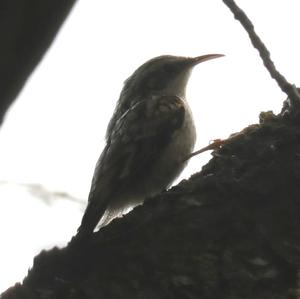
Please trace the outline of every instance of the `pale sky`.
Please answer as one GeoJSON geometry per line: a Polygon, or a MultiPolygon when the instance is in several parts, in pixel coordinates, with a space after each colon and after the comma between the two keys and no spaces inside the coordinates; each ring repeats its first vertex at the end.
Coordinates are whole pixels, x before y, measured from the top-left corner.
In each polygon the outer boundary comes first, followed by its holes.
{"type": "MultiPolygon", "coordinates": [[[[59,197],[47,204],[39,200],[20,184],[40,184],[51,191],[67,192],[82,201],[86,201],[95,164],[104,144],[105,130],[124,81],[140,64],[153,57],[164,54],[194,56],[212,53],[224,53],[226,57],[207,62],[196,67],[190,80],[187,97],[193,112],[198,134],[196,149],[205,146],[213,139],[226,137],[250,124],[258,122],[259,111],[273,110],[278,113],[285,97],[264,68],[258,55],[251,45],[246,33],[222,1],[187,0],[183,2],[179,0],[152,1],[138,0],[121,1],[80,0],[77,4],[42,62],[31,77],[18,99],[9,112],[0,131],[0,182],[9,182],[0,186],[0,234],[1,238],[0,271],[0,292],[23,278],[32,264],[32,259],[41,249],[65,244],[75,232],[81,217],[83,204],[74,203],[59,197]]],[[[300,5],[298,0],[273,1],[267,0],[254,1],[238,0],[238,4],[245,10],[255,25],[257,31],[271,52],[275,64],[291,83],[300,84],[299,61],[300,45],[298,39],[300,24],[299,13],[300,5]]],[[[206,153],[192,159],[180,179],[187,178],[209,160],[210,154],[206,153]]]]}

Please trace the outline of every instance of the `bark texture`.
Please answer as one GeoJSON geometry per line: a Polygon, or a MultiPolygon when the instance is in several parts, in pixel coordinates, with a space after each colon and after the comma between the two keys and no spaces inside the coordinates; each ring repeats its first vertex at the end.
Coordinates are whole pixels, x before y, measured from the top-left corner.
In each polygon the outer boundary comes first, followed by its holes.
{"type": "Polygon", "coordinates": [[[244,298],[269,299],[299,298],[300,290],[298,269],[300,264],[300,240],[299,233],[300,217],[300,118],[283,115],[275,116],[272,112],[261,113],[260,124],[250,126],[238,134],[232,136],[224,146],[213,153],[213,157],[203,169],[188,180],[154,198],[148,199],[143,206],[138,207],[124,217],[116,220],[89,239],[72,242],[65,248],[41,252],[34,260],[34,265],[23,282],[8,290],[1,298],[57,299],[134,298],[150,299],[169,298],[191,299],[244,298]]]}

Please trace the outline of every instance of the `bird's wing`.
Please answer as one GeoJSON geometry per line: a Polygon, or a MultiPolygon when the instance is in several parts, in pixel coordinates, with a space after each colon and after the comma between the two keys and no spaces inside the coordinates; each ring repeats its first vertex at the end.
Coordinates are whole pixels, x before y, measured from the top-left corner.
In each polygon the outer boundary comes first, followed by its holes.
{"type": "Polygon", "coordinates": [[[155,160],[169,143],[173,133],[181,127],[184,119],[185,109],[183,101],[179,97],[173,96],[163,96],[138,102],[125,112],[116,123],[105,149],[96,166],[91,188],[90,198],[93,197],[93,193],[98,189],[104,176],[113,178],[116,182],[127,177],[133,177],[141,171],[146,172],[147,167],[152,165],[155,160]]]}
{"type": "Polygon", "coordinates": [[[92,182],[89,197],[89,203],[82,221],[88,222],[88,216],[96,213],[99,221],[107,206],[108,202],[121,184],[132,183],[132,179],[147,175],[147,169],[152,166],[156,159],[168,144],[174,132],[181,127],[184,119],[185,109],[183,101],[179,97],[173,96],[162,96],[137,102],[128,109],[117,121],[107,141],[107,143],[97,163],[92,182]]]}

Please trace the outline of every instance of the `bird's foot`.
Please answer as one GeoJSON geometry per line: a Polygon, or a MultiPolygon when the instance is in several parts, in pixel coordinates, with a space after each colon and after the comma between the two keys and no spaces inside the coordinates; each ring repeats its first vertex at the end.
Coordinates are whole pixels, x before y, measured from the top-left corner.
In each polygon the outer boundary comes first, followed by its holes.
{"type": "Polygon", "coordinates": [[[184,162],[197,155],[209,150],[215,150],[221,148],[227,140],[228,139],[213,139],[208,146],[201,148],[201,149],[194,152],[190,154],[185,158],[184,158],[183,162],[184,162]]]}

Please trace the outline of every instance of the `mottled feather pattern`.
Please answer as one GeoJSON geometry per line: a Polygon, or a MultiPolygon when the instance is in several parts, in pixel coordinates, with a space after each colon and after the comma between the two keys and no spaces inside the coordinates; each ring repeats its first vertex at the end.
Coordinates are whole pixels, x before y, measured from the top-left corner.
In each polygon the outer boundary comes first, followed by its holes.
{"type": "Polygon", "coordinates": [[[185,57],[166,55],[158,56],[147,61],[135,70],[125,82],[115,109],[106,131],[106,145],[97,163],[89,196],[88,205],[78,231],[78,235],[92,234],[100,219],[100,225],[106,225],[112,219],[118,216],[126,209],[142,203],[146,197],[153,196],[168,188],[181,172],[187,163],[186,159],[193,150],[196,138],[196,132],[191,111],[185,98],[186,87],[193,67],[204,61],[224,56],[220,54],[208,54],[196,57],[185,57]]]}
{"type": "MultiPolygon", "coordinates": [[[[100,214],[98,212],[98,220],[103,215],[109,200],[117,188],[127,183],[126,181],[130,176],[130,180],[143,177],[148,173],[145,170],[155,163],[155,158],[160,156],[175,131],[181,127],[184,119],[185,109],[182,101],[179,97],[173,96],[152,96],[151,98],[135,103],[116,121],[106,145],[97,163],[92,181],[87,210],[85,215],[89,215],[90,220],[86,218],[86,222],[90,221],[95,222],[91,218],[92,212],[87,212],[90,210],[103,210],[100,214]]],[[[84,216],[83,223],[85,222],[84,216]]]]}

